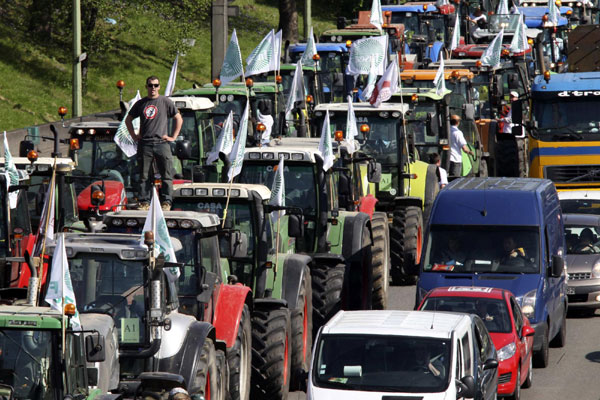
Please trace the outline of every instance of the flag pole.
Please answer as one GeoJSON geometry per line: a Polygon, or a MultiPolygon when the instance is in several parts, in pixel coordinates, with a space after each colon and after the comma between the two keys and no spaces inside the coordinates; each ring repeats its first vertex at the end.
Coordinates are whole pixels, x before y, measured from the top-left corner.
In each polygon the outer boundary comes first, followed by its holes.
{"type": "Polygon", "coordinates": [[[231,190],[233,181],[233,177],[232,177],[229,182],[229,186],[227,196],[226,202],[226,206],[224,210],[223,215],[222,228],[224,228],[225,223],[227,215],[230,198],[231,190]]]}
{"type": "Polygon", "coordinates": [[[278,258],[279,254],[280,240],[280,227],[281,215],[281,211],[278,211],[277,229],[276,244],[276,257],[275,264],[273,269],[274,273],[274,277],[273,281],[275,282],[275,280],[277,273],[278,258]]]}
{"type": "MultiPolygon", "coordinates": [[[[61,269],[62,273],[61,278],[61,310],[62,332],[62,361],[64,362],[65,358],[66,348],[66,333],[65,310],[65,265],[67,263],[65,259],[61,264],[61,269]]],[[[64,233],[61,233],[60,239],[62,243],[63,248],[61,249],[61,253],[65,246],[64,241],[64,233]]],[[[62,258],[62,252],[61,255],[62,258]]]]}
{"type": "MultiPolygon", "coordinates": [[[[42,278],[42,274],[44,259],[45,252],[47,231],[49,223],[50,209],[51,204],[52,206],[52,200],[55,195],[55,178],[57,163],[57,158],[55,155],[54,159],[54,163],[51,181],[50,182],[51,187],[50,190],[50,196],[48,200],[48,204],[49,206],[46,211],[46,216],[44,224],[44,236],[42,244],[42,250],[40,256],[40,262],[38,266],[38,277],[42,278]]],[[[41,285],[39,285],[38,289],[41,294],[41,285]]]]}

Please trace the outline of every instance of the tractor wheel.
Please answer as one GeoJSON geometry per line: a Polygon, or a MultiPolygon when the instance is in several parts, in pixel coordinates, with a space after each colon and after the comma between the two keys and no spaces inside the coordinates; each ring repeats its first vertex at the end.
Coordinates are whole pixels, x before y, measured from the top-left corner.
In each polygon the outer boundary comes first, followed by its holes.
{"type": "Polygon", "coordinates": [[[434,165],[428,165],[426,176],[425,189],[424,197],[423,218],[424,223],[427,222],[433,206],[434,201],[436,197],[439,192],[439,183],[436,169],[438,168],[434,165]]]}
{"type": "Polygon", "coordinates": [[[291,384],[292,390],[301,390],[303,383],[299,381],[300,375],[300,370],[309,371],[311,358],[313,321],[312,308],[312,288],[310,270],[307,266],[306,268],[304,279],[300,288],[299,300],[296,307],[292,312],[292,361],[291,384]]]}
{"type": "Polygon", "coordinates": [[[498,141],[496,145],[496,156],[498,169],[497,172],[497,176],[506,177],[520,177],[520,167],[521,163],[519,159],[519,149],[515,138],[509,137],[498,141]]]}
{"type": "Polygon", "coordinates": [[[229,392],[231,400],[248,400],[250,393],[251,362],[252,354],[252,331],[249,308],[244,304],[235,344],[227,351],[227,363],[229,367],[229,392]]]}
{"type": "Polygon", "coordinates": [[[370,229],[365,226],[362,231],[359,249],[352,257],[347,264],[348,268],[344,278],[345,280],[342,292],[342,308],[345,310],[367,310],[372,309],[373,272],[372,261],[373,263],[372,251],[371,234],[370,229]]]}
{"type": "Polygon", "coordinates": [[[422,211],[419,207],[409,206],[408,207],[396,209],[394,213],[393,223],[390,227],[390,241],[392,269],[391,267],[392,281],[395,285],[412,284],[414,283],[415,270],[420,258],[422,249],[423,221],[422,211]]]}
{"type": "Polygon", "coordinates": [[[252,345],[253,349],[252,360],[252,377],[251,398],[262,399],[286,399],[288,395],[290,382],[291,352],[291,324],[290,313],[287,308],[276,308],[269,310],[259,310],[255,311],[252,318],[253,336],[252,345]]]}
{"type": "Polygon", "coordinates": [[[325,324],[341,307],[341,301],[346,265],[341,263],[333,266],[315,263],[311,269],[312,288],[313,300],[312,298],[313,312],[313,338],[321,326],[325,324]]]}
{"type": "Polygon", "coordinates": [[[218,393],[213,392],[213,399],[220,400],[227,400],[228,398],[229,377],[230,377],[228,364],[227,363],[227,357],[224,350],[216,350],[217,378],[217,387],[218,393]]]}
{"type": "Polygon", "coordinates": [[[197,377],[200,389],[200,393],[207,400],[221,399],[225,397],[219,396],[219,391],[218,378],[219,374],[216,357],[216,353],[213,340],[207,337],[204,342],[199,360],[198,361],[198,372],[196,376],[197,377]]]}
{"type": "Polygon", "coordinates": [[[387,295],[389,283],[389,240],[388,221],[385,213],[374,212],[371,221],[373,236],[372,258],[373,278],[372,308],[378,310],[386,309],[387,305],[387,295]]]}

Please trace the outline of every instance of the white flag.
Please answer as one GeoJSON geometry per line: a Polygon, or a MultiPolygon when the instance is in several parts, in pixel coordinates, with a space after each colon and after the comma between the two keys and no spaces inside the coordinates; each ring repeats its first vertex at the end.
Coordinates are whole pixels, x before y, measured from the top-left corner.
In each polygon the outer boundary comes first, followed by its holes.
{"type": "Polygon", "coordinates": [[[305,50],[301,58],[302,65],[309,66],[315,66],[315,62],[312,57],[317,53],[313,32],[313,28],[311,26],[309,36],[307,39],[305,50]]]}
{"type": "Polygon", "coordinates": [[[238,133],[230,155],[231,165],[228,174],[229,183],[240,173],[242,168],[246,144],[248,128],[249,108],[249,101],[247,101],[245,109],[240,121],[238,133]]]}
{"type": "Polygon", "coordinates": [[[444,58],[440,56],[440,63],[435,77],[433,83],[435,87],[435,91],[438,96],[443,96],[446,92],[445,78],[444,71],[445,66],[444,65],[444,58]]]}
{"type": "MultiPolygon", "coordinates": [[[[4,131],[4,145],[5,169],[7,177],[7,183],[8,187],[13,186],[17,186],[19,183],[19,174],[9,149],[9,147],[6,135],[6,131],[4,131]]],[[[10,207],[12,209],[16,208],[18,199],[18,190],[13,192],[9,192],[8,195],[10,207]]]]}
{"type": "Polygon", "coordinates": [[[40,223],[38,228],[37,241],[33,250],[33,256],[39,256],[42,250],[44,242],[47,240],[53,241],[55,238],[55,231],[54,227],[55,223],[55,181],[53,177],[51,180],[47,190],[43,208],[41,214],[40,223]]]}
{"type": "Polygon", "coordinates": [[[357,40],[352,43],[349,54],[349,62],[347,68],[347,74],[352,75],[364,75],[369,74],[372,70],[372,62],[377,75],[383,75],[386,65],[386,56],[388,48],[388,35],[376,36],[357,40]]]}
{"type": "Polygon", "coordinates": [[[72,329],[79,332],[82,328],[76,305],[76,300],[71,279],[66,251],[64,241],[64,232],[58,235],[58,241],[53,254],[51,267],[50,278],[45,298],[46,303],[48,303],[52,309],[59,311],[62,313],[66,304],[71,304],[75,305],[75,315],[70,318],[72,329]]]}
{"type": "Polygon", "coordinates": [[[275,35],[274,45],[275,53],[275,66],[274,70],[279,71],[280,69],[281,58],[282,38],[282,30],[279,30],[275,35]]]}
{"type": "Polygon", "coordinates": [[[461,13],[457,12],[456,17],[453,33],[450,47],[450,51],[454,50],[455,49],[459,46],[461,33],[460,32],[460,14],[461,13]]]}
{"type": "Polygon", "coordinates": [[[224,86],[238,77],[243,76],[243,67],[240,48],[237,37],[236,30],[234,29],[231,37],[221,69],[220,76],[221,85],[224,86]]]}
{"type": "MultiPolygon", "coordinates": [[[[128,158],[133,156],[137,154],[137,142],[134,141],[129,132],[126,126],[125,121],[130,110],[137,101],[141,99],[141,95],[138,89],[136,96],[129,102],[129,108],[120,123],[116,133],[114,137],[114,141],[128,158]]],[[[132,121],[132,123],[134,130],[139,130],[140,118],[138,117],[132,121]]]]}
{"type": "Polygon", "coordinates": [[[358,143],[355,139],[356,136],[358,136],[358,129],[355,114],[353,108],[352,97],[348,95],[348,107],[346,127],[346,134],[344,140],[345,145],[348,152],[351,155],[358,150],[358,143]]]}
{"type": "Polygon", "coordinates": [[[383,23],[383,19],[380,0],[372,0],[372,5],[370,19],[369,23],[373,25],[378,28],[377,29],[381,31],[383,23]]]}
{"type": "Polygon", "coordinates": [[[176,57],[171,70],[165,91],[165,96],[171,96],[172,93],[175,86],[177,73],[178,65],[178,59],[179,53],[177,53],[176,57]]]}
{"type": "Polygon", "coordinates": [[[502,29],[493,40],[485,51],[480,58],[481,64],[487,66],[496,67],[500,65],[501,59],[501,52],[503,47],[502,43],[503,39],[504,30],[502,29]]]}
{"type": "Polygon", "coordinates": [[[558,24],[559,16],[560,12],[559,12],[558,8],[553,0],[549,0],[548,3],[548,18],[548,23],[552,26],[557,26],[558,24]]]}
{"type": "Polygon", "coordinates": [[[299,60],[296,65],[296,67],[292,83],[286,106],[286,119],[288,120],[292,119],[290,114],[294,107],[296,102],[304,100],[305,91],[304,87],[304,83],[302,65],[302,60],[299,60]]]}
{"type": "Polygon", "coordinates": [[[334,159],[332,144],[329,111],[327,110],[323,124],[321,136],[320,141],[318,146],[318,150],[323,160],[323,170],[326,171],[333,165],[334,159]]]}
{"type": "Polygon", "coordinates": [[[529,47],[527,36],[526,37],[525,25],[522,14],[520,14],[518,19],[518,23],[513,37],[509,48],[511,52],[516,53],[522,52],[526,51],[529,47]]]}
{"type": "MultiPolygon", "coordinates": [[[[274,180],[271,189],[271,195],[269,201],[269,205],[276,206],[285,206],[285,193],[284,170],[284,159],[285,158],[281,157],[278,165],[276,170],[274,180]]],[[[284,210],[271,212],[271,219],[273,223],[274,223],[285,214],[284,210]]]]}
{"type": "Polygon", "coordinates": [[[272,116],[268,114],[262,114],[257,108],[257,116],[258,122],[262,123],[266,127],[265,131],[261,134],[261,144],[267,144],[271,141],[271,136],[272,128],[274,124],[274,120],[272,116]]]}
{"type": "Polygon", "coordinates": [[[233,136],[233,111],[230,112],[224,123],[220,134],[214,147],[207,157],[206,164],[210,164],[217,160],[220,152],[228,156],[232,150],[234,141],[233,136]]]}
{"type": "Polygon", "coordinates": [[[509,14],[508,5],[508,4],[507,0],[500,0],[499,5],[498,3],[497,13],[495,14],[504,15],[509,14]]]}
{"type": "Polygon", "coordinates": [[[246,60],[247,65],[246,70],[246,76],[250,76],[275,70],[276,64],[275,66],[274,58],[276,57],[274,44],[275,42],[274,32],[272,29],[262,40],[256,48],[251,53],[246,60]]]}
{"type": "MultiPolygon", "coordinates": [[[[166,262],[177,263],[175,252],[171,240],[165,218],[161,207],[156,188],[154,186],[152,199],[142,232],[141,242],[144,243],[144,232],[149,231],[153,232],[155,240],[154,247],[154,255],[156,258],[162,252],[166,262]]],[[[165,268],[164,270],[170,281],[175,282],[180,275],[180,270],[176,267],[171,268],[165,268]]]]}
{"type": "Polygon", "coordinates": [[[375,87],[377,77],[377,73],[374,62],[374,58],[372,56],[371,61],[371,68],[369,72],[366,85],[363,90],[360,97],[361,101],[368,101],[370,98],[375,87]]]}
{"type": "Polygon", "coordinates": [[[372,95],[369,103],[374,107],[379,107],[380,104],[390,99],[393,94],[398,90],[399,84],[398,80],[399,76],[398,71],[397,59],[394,57],[383,75],[378,82],[372,95]]]}

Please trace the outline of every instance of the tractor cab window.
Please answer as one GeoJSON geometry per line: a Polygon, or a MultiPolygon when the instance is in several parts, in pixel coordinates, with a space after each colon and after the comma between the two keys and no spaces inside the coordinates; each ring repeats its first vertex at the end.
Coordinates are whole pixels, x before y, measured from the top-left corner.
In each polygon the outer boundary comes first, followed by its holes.
{"type": "Polygon", "coordinates": [[[417,12],[392,12],[391,24],[403,24],[405,28],[405,34],[409,42],[411,39],[412,35],[417,34],[417,35],[421,34],[420,20],[417,12]]]}

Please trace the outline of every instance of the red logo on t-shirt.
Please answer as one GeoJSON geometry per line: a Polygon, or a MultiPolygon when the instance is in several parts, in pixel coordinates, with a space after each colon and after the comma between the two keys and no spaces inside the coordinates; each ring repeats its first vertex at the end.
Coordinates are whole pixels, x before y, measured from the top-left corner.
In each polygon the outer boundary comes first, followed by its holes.
{"type": "Polygon", "coordinates": [[[148,105],[144,110],[144,114],[146,119],[154,119],[156,116],[158,112],[158,110],[156,106],[154,105],[148,105]]]}

